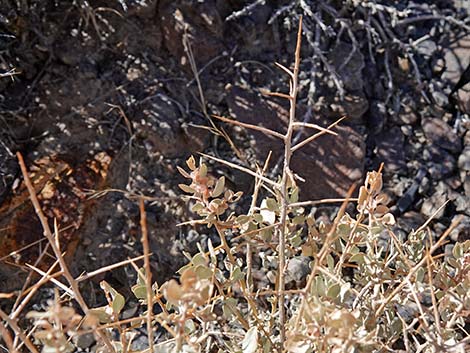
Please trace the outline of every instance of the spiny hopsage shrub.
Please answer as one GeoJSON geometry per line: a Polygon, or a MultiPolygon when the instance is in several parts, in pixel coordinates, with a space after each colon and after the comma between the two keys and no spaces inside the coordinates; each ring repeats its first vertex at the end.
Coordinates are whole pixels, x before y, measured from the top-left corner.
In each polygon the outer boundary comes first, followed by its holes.
{"type": "MultiPolygon", "coordinates": [[[[334,224],[318,227],[303,207],[291,207],[286,225],[289,236],[288,254],[291,259],[302,254],[311,258],[309,279],[304,289],[285,292],[289,317],[285,350],[291,352],[357,352],[392,351],[400,346],[409,351],[465,351],[469,339],[464,327],[468,322],[470,276],[470,241],[456,244],[452,255],[447,257],[432,257],[431,253],[442,244],[443,239],[433,245],[423,229],[412,232],[403,243],[391,231],[395,221],[384,203],[387,198],[381,191],[382,175],[380,171],[368,173],[364,186],[360,188],[357,206],[358,213],[354,218],[347,214],[339,215],[334,224]]],[[[223,189],[224,178],[216,180],[207,175],[207,167],[203,162],[197,166],[192,156],[187,163],[191,172],[181,171],[184,176],[191,179],[191,185],[180,185],[189,194],[193,203],[192,210],[201,217],[198,222],[215,228],[222,242],[217,247],[208,241],[208,253],[201,249],[181,271],[181,285],[173,280],[163,285],[163,291],[178,339],[169,345],[178,351],[199,352],[211,345],[211,351],[230,352],[271,352],[279,342],[277,323],[276,292],[274,287],[258,288],[257,292],[250,291],[246,276],[246,264],[241,250],[244,243],[251,242],[255,253],[269,254],[272,264],[276,258],[276,240],[272,230],[274,225],[279,225],[279,198],[275,195],[260,202],[264,207],[251,214],[236,215],[227,211],[240,195],[223,189]]],[[[292,205],[297,202],[298,189],[294,185],[290,191],[292,205]]]]}

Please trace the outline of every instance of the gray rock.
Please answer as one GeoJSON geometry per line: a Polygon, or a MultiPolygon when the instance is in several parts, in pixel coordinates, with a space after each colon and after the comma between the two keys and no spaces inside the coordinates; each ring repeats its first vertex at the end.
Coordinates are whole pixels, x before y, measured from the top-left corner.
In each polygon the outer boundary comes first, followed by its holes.
{"type": "Polygon", "coordinates": [[[452,2],[456,9],[464,10],[467,14],[469,13],[470,9],[470,0],[453,0],[452,2]]]}
{"type": "Polygon", "coordinates": [[[458,159],[458,166],[461,171],[465,171],[466,172],[470,171],[470,146],[466,146],[460,155],[458,159]]]}
{"type": "MultiPolygon", "coordinates": [[[[421,213],[427,217],[432,216],[447,200],[447,191],[448,187],[443,182],[439,182],[435,192],[432,196],[424,200],[423,204],[421,208],[421,213]]],[[[444,214],[445,208],[443,208],[436,214],[435,218],[441,218],[444,214]]]]}
{"type": "Polygon", "coordinates": [[[433,40],[429,39],[429,40],[422,41],[417,47],[417,49],[418,53],[422,54],[422,55],[430,57],[434,54],[437,49],[437,45],[435,40],[433,40]]]}
{"type": "MultiPolygon", "coordinates": [[[[467,214],[467,216],[464,216],[460,223],[452,230],[449,236],[454,242],[463,242],[467,240],[470,240],[470,218],[467,214]]],[[[460,217],[460,215],[455,215],[453,219],[451,220],[453,221],[458,217],[460,217]]]]}
{"type": "Polygon", "coordinates": [[[454,153],[457,153],[461,151],[462,147],[460,139],[453,131],[452,129],[447,123],[440,119],[436,118],[426,118],[422,120],[422,127],[425,135],[427,139],[439,146],[454,153]]]}
{"type": "Polygon", "coordinates": [[[470,197],[470,173],[465,173],[465,176],[463,178],[463,185],[465,193],[465,195],[470,197]]]}
{"type": "Polygon", "coordinates": [[[74,341],[74,342],[78,349],[79,348],[83,350],[85,350],[92,346],[96,341],[93,334],[91,333],[87,333],[75,337],[77,338],[74,341]]]}
{"type": "Polygon", "coordinates": [[[300,283],[306,280],[307,276],[309,275],[311,270],[309,265],[311,260],[307,257],[303,256],[299,256],[293,258],[289,260],[287,264],[286,277],[286,283],[293,282],[300,283]]]}
{"type": "Polygon", "coordinates": [[[457,212],[466,213],[464,214],[470,215],[470,197],[456,193],[456,195],[451,198],[455,207],[457,212]]]}

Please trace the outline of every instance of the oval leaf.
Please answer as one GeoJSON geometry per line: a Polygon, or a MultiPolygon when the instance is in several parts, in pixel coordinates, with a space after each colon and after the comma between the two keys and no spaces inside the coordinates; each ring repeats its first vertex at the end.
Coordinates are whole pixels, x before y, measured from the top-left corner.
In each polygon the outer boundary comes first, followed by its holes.
{"type": "Polygon", "coordinates": [[[221,195],[224,190],[225,182],[225,178],[226,177],[222,176],[217,180],[217,182],[212,192],[212,197],[217,197],[221,195]]]}
{"type": "Polygon", "coordinates": [[[247,331],[243,340],[242,341],[242,349],[243,353],[255,353],[257,349],[258,343],[258,330],[256,326],[254,326],[247,331]]]}

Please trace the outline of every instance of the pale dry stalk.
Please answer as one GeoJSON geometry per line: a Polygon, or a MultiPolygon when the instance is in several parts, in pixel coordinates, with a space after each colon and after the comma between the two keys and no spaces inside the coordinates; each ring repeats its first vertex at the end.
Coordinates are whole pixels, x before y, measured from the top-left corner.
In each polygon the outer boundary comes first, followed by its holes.
{"type": "Polygon", "coordinates": [[[141,241],[143,246],[144,258],[145,280],[146,285],[147,299],[147,335],[149,347],[149,352],[154,353],[153,342],[152,311],[153,307],[152,275],[150,265],[150,251],[149,246],[146,213],[145,209],[144,200],[140,198],[139,207],[141,216],[140,221],[142,236],[141,241]]]}
{"type": "MultiPolygon", "coordinates": [[[[5,321],[11,328],[15,333],[32,353],[39,353],[39,352],[30,340],[27,335],[24,334],[24,333],[16,323],[16,320],[12,320],[7,314],[0,309],[0,315],[1,319],[5,321]]],[[[14,346],[13,348],[13,352],[15,350],[14,346]]]]}
{"type": "Polygon", "coordinates": [[[10,316],[13,320],[17,319],[19,315],[29,302],[30,300],[41,286],[49,281],[49,278],[48,278],[57,264],[59,264],[57,260],[49,269],[45,275],[29,290],[24,290],[23,294],[27,293],[23,299],[21,301],[16,309],[11,312],[10,316]]]}
{"type": "MultiPolygon", "coordinates": [[[[41,223],[44,233],[44,235],[47,239],[59,263],[64,276],[70,284],[75,299],[78,303],[85,314],[88,314],[89,309],[81,293],[77,282],[70,272],[58,245],[58,232],[56,228],[56,235],[57,238],[55,238],[50,227],[47,219],[42,210],[34,188],[32,184],[25,164],[22,156],[18,151],[17,156],[24,179],[25,184],[27,188],[36,213],[41,223]]],[[[112,344],[106,334],[98,330],[95,332],[107,347],[110,352],[116,352],[112,344]]]]}
{"type": "Polygon", "coordinates": [[[5,343],[10,353],[16,353],[18,352],[14,347],[12,338],[10,333],[6,327],[4,326],[2,322],[0,322],[0,335],[5,343]]]}
{"type": "Polygon", "coordinates": [[[295,55],[294,71],[292,72],[286,68],[283,69],[290,75],[290,88],[289,99],[290,103],[289,120],[287,131],[284,137],[284,160],[281,187],[281,208],[279,234],[279,279],[278,286],[280,333],[280,343],[279,352],[283,353],[286,336],[285,323],[286,325],[285,297],[284,293],[285,289],[286,246],[286,231],[287,215],[289,210],[288,193],[288,186],[292,173],[290,169],[290,164],[292,153],[292,137],[294,130],[296,107],[296,102],[298,90],[298,75],[300,64],[300,54],[302,27],[302,18],[300,18],[295,55]]]}
{"type": "MultiPolygon", "coordinates": [[[[246,257],[247,273],[246,277],[248,293],[250,296],[253,289],[252,266],[252,252],[251,243],[248,239],[246,249],[246,257]]],[[[251,216],[254,212],[256,207],[259,191],[262,185],[262,181],[257,178],[255,184],[252,196],[252,200],[249,213],[251,216]]],[[[265,174],[272,154],[271,150],[266,159],[262,170],[257,172],[263,175],[265,174]]]]}

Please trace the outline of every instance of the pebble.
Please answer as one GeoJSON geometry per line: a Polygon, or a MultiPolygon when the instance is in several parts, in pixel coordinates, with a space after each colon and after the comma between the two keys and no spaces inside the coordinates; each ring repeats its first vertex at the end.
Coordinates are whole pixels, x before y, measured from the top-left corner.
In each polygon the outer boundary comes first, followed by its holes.
{"type": "Polygon", "coordinates": [[[297,282],[297,283],[305,281],[309,273],[311,272],[309,264],[310,264],[310,258],[305,256],[299,256],[293,258],[289,260],[287,264],[286,279],[286,283],[292,282],[297,282]]]}

